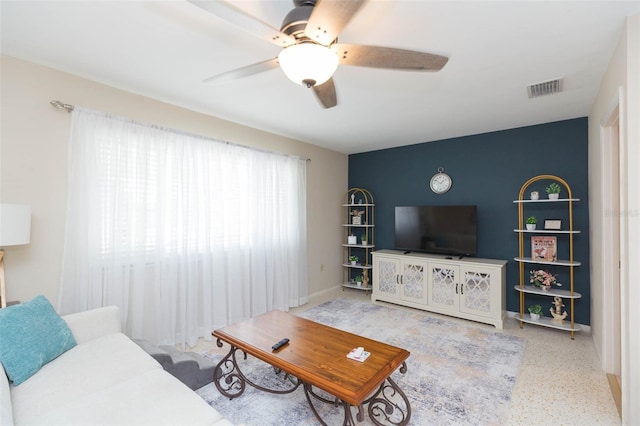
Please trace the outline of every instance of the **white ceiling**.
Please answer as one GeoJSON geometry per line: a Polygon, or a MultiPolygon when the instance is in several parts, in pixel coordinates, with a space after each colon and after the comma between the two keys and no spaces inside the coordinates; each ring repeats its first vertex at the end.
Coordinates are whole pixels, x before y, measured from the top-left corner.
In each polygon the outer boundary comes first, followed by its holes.
{"type": "MultiPolygon", "coordinates": [[[[353,153],[587,116],[625,23],[625,17],[640,12],[640,1],[534,1],[369,1],[342,32],[340,42],[411,49],[448,56],[450,62],[438,73],[405,72],[341,66],[334,76],[339,106],[323,110],[309,90],[288,80],[279,68],[214,87],[201,83],[206,77],[278,56],[279,48],[257,38],[185,1],[1,1],[1,52],[5,54],[44,65],[159,100],[338,151],[353,153]],[[526,85],[563,76],[565,89],[561,94],[528,100],[526,85]]],[[[277,28],[293,4],[290,0],[270,1],[235,1],[237,6],[277,28]]]]}

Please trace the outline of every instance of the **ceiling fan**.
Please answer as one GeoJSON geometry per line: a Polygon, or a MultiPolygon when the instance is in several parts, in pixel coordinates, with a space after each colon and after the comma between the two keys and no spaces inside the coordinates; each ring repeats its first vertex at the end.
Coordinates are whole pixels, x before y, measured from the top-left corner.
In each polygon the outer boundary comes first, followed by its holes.
{"type": "Polygon", "coordinates": [[[278,57],[219,74],[204,80],[207,83],[221,83],[266,71],[280,66],[285,74],[294,82],[312,89],[317,98],[324,108],[330,108],[338,105],[335,87],[332,77],[337,68],[338,64],[390,69],[420,71],[439,71],[448,61],[447,57],[428,53],[394,48],[338,43],[338,35],[367,0],[293,0],[295,7],[286,16],[279,30],[235,7],[228,1],[196,0],[187,0],[191,3],[242,28],[260,38],[283,48],[278,57]]]}

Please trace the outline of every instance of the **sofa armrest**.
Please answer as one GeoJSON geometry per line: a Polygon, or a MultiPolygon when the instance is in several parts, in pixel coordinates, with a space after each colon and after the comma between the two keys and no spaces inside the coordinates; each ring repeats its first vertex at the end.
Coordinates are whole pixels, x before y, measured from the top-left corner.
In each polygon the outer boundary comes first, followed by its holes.
{"type": "Polygon", "coordinates": [[[12,410],[12,404],[10,388],[9,381],[4,369],[2,363],[0,363],[0,425],[7,426],[13,426],[14,422],[12,410]]]}
{"type": "Polygon", "coordinates": [[[72,332],[77,343],[81,344],[86,342],[108,334],[120,332],[121,328],[120,311],[118,307],[114,306],[110,306],[67,315],[62,317],[67,323],[72,332]]]}

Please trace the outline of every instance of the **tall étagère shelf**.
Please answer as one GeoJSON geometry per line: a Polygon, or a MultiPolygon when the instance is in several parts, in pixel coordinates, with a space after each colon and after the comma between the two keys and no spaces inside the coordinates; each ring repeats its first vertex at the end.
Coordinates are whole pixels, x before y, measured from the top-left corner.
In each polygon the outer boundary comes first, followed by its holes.
{"type": "Polygon", "coordinates": [[[368,190],[361,188],[351,188],[346,192],[344,201],[342,205],[343,215],[343,240],[342,244],[343,258],[343,278],[342,287],[363,290],[367,292],[371,292],[372,268],[372,254],[374,247],[374,238],[375,218],[374,214],[375,206],[373,196],[368,190]],[[350,260],[353,255],[359,259],[353,264],[350,260]]]}
{"type": "Polygon", "coordinates": [[[575,300],[581,298],[581,294],[574,291],[574,268],[581,266],[581,262],[574,260],[574,236],[581,232],[574,229],[573,218],[573,203],[581,201],[577,198],[573,198],[571,189],[567,182],[558,176],[544,174],[536,176],[525,182],[520,189],[518,199],[513,201],[518,207],[518,228],[513,231],[518,233],[519,249],[519,255],[513,259],[519,263],[519,284],[514,287],[519,293],[519,314],[520,328],[525,323],[567,331],[571,333],[571,339],[574,339],[574,332],[581,330],[580,326],[574,323],[574,310],[575,300]],[[568,211],[568,229],[551,230],[545,229],[528,230],[525,226],[525,205],[528,211],[532,211],[543,203],[562,203],[567,205],[568,211]],[[569,243],[569,258],[562,260],[546,260],[533,258],[533,252],[529,258],[525,254],[525,240],[530,241],[533,234],[564,236],[569,243]],[[554,267],[569,268],[569,290],[552,288],[547,291],[529,284],[529,280],[525,273],[525,265],[536,264],[554,267]],[[544,315],[539,319],[533,319],[529,313],[525,314],[525,301],[528,295],[544,296],[553,298],[558,297],[569,300],[569,307],[568,311],[569,321],[557,321],[544,315]],[[563,186],[568,198],[548,199],[525,199],[525,193],[530,189],[531,185],[542,180],[555,182],[563,186]]]}

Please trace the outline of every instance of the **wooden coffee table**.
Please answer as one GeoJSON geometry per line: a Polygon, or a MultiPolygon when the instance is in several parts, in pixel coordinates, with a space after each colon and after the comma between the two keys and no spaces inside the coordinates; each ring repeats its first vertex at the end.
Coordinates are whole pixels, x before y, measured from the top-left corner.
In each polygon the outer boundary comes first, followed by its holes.
{"type": "Polygon", "coordinates": [[[330,327],[280,311],[272,311],[251,319],[216,330],[212,334],[217,340],[218,347],[223,347],[223,341],[231,345],[230,351],[217,365],[214,374],[214,381],[220,393],[232,399],[241,395],[248,384],[261,390],[274,393],[290,393],[302,385],[311,409],[320,422],[324,424],[312,402],[312,398],[327,403],[344,405],[345,414],[343,425],[355,424],[351,411],[351,405],[357,408],[357,421],[364,421],[364,406],[368,408],[368,415],[374,423],[382,425],[388,422],[399,425],[407,425],[412,412],[407,397],[391,378],[391,374],[399,368],[401,373],[406,373],[406,360],[411,354],[406,350],[330,327]],[[283,390],[268,389],[248,379],[240,369],[236,353],[248,354],[273,366],[276,374],[284,374],[290,383],[290,388],[283,390]],[[355,347],[363,347],[372,354],[363,362],[348,359],[346,355],[355,347]],[[276,351],[272,350],[272,346],[285,337],[290,339],[289,343],[276,351]],[[333,396],[333,400],[319,395],[313,388],[320,389],[333,396]]]}

